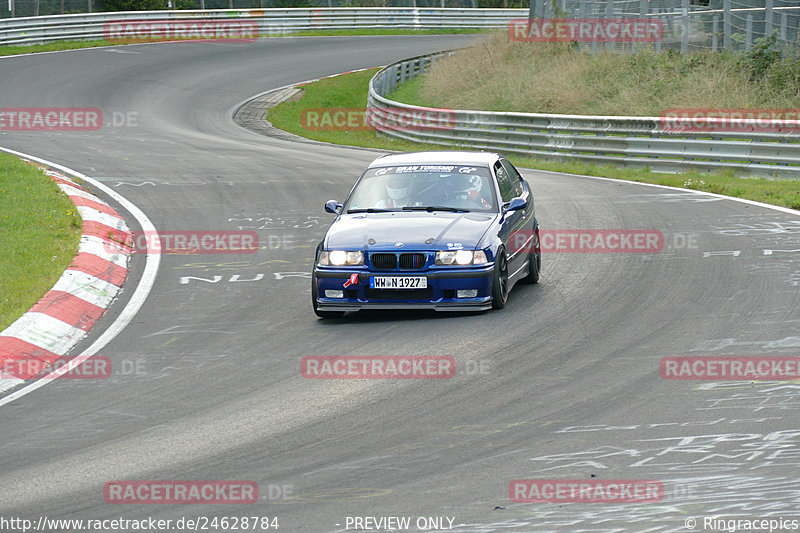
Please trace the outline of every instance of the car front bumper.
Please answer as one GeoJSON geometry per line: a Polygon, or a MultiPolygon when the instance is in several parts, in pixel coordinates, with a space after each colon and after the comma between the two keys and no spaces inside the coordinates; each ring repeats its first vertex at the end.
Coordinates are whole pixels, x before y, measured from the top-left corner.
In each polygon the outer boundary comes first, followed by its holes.
{"type": "Polygon", "coordinates": [[[438,311],[475,311],[488,310],[493,306],[491,297],[494,263],[480,267],[464,268],[445,268],[421,270],[398,270],[340,269],[315,266],[314,275],[318,295],[317,306],[320,311],[356,311],[364,309],[432,309],[438,311]],[[426,276],[428,289],[369,289],[369,276],[426,276]],[[455,292],[459,290],[477,290],[477,296],[468,298],[457,298],[455,292]],[[326,290],[344,290],[344,298],[329,298],[324,296],[326,290]],[[345,285],[354,273],[359,273],[358,283],[345,285]]]}

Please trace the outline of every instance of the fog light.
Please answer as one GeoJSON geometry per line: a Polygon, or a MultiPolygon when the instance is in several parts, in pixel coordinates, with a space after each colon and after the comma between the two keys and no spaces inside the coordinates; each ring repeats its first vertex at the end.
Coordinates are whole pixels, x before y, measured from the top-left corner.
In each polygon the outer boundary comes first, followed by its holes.
{"type": "Polygon", "coordinates": [[[478,289],[470,289],[468,290],[456,290],[457,298],[472,298],[477,297],[478,293],[478,289]]]}
{"type": "Polygon", "coordinates": [[[325,290],[325,297],[330,298],[343,298],[344,296],[344,291],[342,290],[325,290]]]}

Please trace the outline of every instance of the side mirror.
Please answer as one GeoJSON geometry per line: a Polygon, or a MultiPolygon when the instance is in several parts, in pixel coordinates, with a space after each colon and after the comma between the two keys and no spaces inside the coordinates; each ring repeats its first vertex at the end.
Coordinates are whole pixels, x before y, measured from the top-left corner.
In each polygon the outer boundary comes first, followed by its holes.
{"type": "Polygon", "coordinates": [[[335,200],[328,200],[325,204],[325,211],[334,214],[340,215],[343,204],[342,204],[335,200]]]}
{"type": "Polygon", "coordinates": [[[503,211],[505,213],[525,208],[528,205],[525,199],[521,197],[516,197],[511,199],[507,206],[504,206],[503,211]]]}

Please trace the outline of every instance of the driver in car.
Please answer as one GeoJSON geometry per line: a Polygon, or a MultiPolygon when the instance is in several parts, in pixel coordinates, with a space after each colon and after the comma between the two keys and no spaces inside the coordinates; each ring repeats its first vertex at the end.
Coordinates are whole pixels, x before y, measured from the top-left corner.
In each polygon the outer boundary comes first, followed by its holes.
{"type": "Polygon", "coordinates": [[[401,208],[407,206],[409,201],[409,192],[411,180],[409,175],[395,174],[390,177],[386,184],[386,198],[378,201],[376,207],[381,208],[401,208]]]}
{"type": "Polygon", "coordinates": [[[454,191],[452,207],[473,208],[480,206],[488,208],[490,205],[481,194],[482,190],[483,180],[478,176],[459,174],[454,176],[454,182],[453,189],[454,191]]]}

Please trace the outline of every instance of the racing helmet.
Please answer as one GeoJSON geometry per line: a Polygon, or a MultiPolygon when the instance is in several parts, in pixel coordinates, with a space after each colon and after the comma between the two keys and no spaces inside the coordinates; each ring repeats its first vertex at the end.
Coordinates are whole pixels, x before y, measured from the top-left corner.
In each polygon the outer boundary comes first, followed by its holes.
{"type": "Polygon", "coordinates": [[[410,177],[406,175],[392,175],[387,182],[386,186],[387,194],[392,200],[400,200],[407,197],[410,183],[410,177]]]}
{"type": "Polygon", "coordinates": [[[469,191],[480,191],[480,177],[463,174],[456,174],[452,187],[453,192],[455,193],[456,197],[468,196],[469,191]]]}

